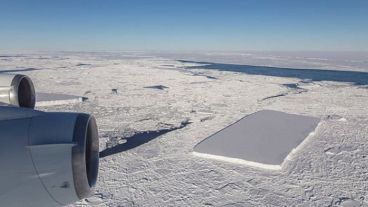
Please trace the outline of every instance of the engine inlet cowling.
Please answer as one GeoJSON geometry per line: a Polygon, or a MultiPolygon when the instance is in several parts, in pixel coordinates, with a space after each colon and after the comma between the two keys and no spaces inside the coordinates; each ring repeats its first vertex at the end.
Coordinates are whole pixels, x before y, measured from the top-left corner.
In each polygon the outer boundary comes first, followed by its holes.
{"type": "Polygon", "coordinates": [[[24,75],[16,74],[0,74],[0,102],[20,107],[31,108],[35,107],[36,98],[35,91],[33,83],[29,77],[24,75]]]}

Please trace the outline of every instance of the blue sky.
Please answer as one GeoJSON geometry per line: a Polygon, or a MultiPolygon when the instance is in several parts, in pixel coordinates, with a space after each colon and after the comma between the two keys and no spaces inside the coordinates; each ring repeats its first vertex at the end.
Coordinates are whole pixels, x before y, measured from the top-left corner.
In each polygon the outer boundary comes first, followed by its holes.
{"type": "Polygon", "coordinates": [[[255,50],[300,51],[308,50],[317,51],[368,51],[368,0],[306,0],[302,1],[296,0],[151,0],[54,0],[0,0],[0,50],[73,50],[82,51],[105,50],[151,50],[190,51],[194,50],[243,51],[255,50]]]}

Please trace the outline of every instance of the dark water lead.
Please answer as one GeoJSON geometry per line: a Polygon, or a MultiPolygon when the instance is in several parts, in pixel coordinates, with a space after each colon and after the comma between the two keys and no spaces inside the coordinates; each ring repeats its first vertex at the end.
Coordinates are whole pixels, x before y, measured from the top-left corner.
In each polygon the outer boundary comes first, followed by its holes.
{"type": "Polygon", "coordinates": [[[149,131],[141,132],[137,133],[130,137],[124,138],[126,142],[104,150],[100,152],[100,158],[106,157],[115,154],[132,149],[148,142],[160,136],[175,130],[181,129],[185,127],[191,123],[191,122],[187,121],[183,121],[180,126],[171,128],[158,130],[154,131],[149,131]]]}
{"type": "Polygon", "coordinates": [[[204,64],[200,66],[189,66],[185,68],[190,69],[212,69],[222,71],[226,71],[239,72],[248,74],[253,75],[259,75],[279,77],[294,78],[298,78],[302,80],[321,81],[329,81],[344,82],[351,83],[355,85],[368,85],[368,72],[348,71],[329,70],[321,69],[303,69],[283,68],[279,67],[257,66],[248,65],[230,64],[207,62],[201,62],[182,60],[177,60],[184,63],[191,63],[204,64]]]}
{"type": "Polygon", "coordinates": [[[33,71],[40,70],[42,69],[32,68],[26,68],[22,69],[14,69],[4,70],[0,69],[0,73],[7,73],[18,72],[22,72],[33,71]]]}

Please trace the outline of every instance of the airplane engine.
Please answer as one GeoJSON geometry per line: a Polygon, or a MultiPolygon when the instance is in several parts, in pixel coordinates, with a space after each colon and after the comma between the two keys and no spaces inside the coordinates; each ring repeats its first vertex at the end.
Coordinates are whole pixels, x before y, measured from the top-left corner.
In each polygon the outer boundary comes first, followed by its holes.
{"type": "MultiPolygon", "coordinates": [[[[49,112],[42,112],[29,108],[0,105],[0,206],[15,207],[23,206],[38,207],[64,206],[84,198],[90,194],[96,183],[98,173],[99,157],[98,131],[95,118],[89,114],[79,113],[49,112]]],[[[23,79],[21,77],[20,84],[15,86],[18,91],[18,105],[30,107],[35,106],[30,97],[34,97],[34,89],[26,88],[33,85],[29,78],[24,79],[27,83],[21,83],[23,79]],[[27,99],[22,99],[24,94],[27,99]],[[25,94],[20,91],[26,90],[25,94]]],[[[1,87],[11,82],[2,82],[4,75],[0,81],[1,87]]]]}
{"type": "Polygon", "coordinates": [[[0,102],[16,106],[30,108],[34,108],[36,99],[34,87],[32,82],[30,78],[24,75],[16,74],[0,74],[0,102]]]}

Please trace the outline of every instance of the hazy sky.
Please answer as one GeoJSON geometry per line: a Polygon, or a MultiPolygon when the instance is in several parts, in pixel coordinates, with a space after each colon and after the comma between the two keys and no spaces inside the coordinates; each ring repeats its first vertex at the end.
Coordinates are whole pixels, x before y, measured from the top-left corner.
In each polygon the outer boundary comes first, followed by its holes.
{"type": "Polygon", "coordinates": [[[362,0],[267,0],[134,0],[31,0],[0,0],[0,50],[15,50],[19,49],[42,50],[192,50],[317,50],[347,51],[352,50],[358,51],[368,50],[368,0],[362,0]]]}

